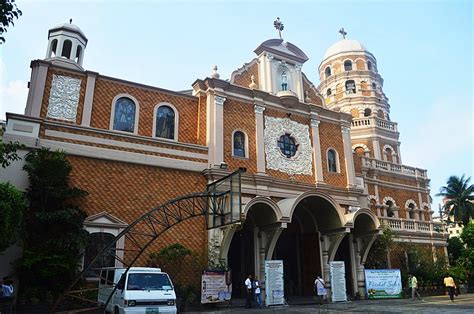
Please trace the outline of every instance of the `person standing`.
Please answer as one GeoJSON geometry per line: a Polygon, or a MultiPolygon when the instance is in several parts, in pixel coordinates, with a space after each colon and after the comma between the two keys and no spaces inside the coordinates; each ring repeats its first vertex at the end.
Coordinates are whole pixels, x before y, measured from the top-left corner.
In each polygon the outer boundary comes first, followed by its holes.
{"type": "Polygon", "coordinates": [[[324,296],[326,295],[325,283],[323,279],[322,279],[320,275],[317,275],[317,278],[315,279],[314,286],[316,295],[318,299],[319,305],[322,305],[324,300],[324,296]]]}
{"type": "Polygon", "coordinates": [[[4,314],[8,314],[12,313],[12,307],[14,298],[13,293],[14,288],[13,287],[13,281],[7,278],[2,279],[4,280],[0,280],[0,313],[4,314]]]}
{"type": "Polygon", "coordinates": [[[253,284],[255,300],[256,307],[261,308],[262,306],[261,286],[261,285],[256,275],[254,278],[253,284]]]}
{"type": "Polygon", "coordinates": [[[417,279],[415,275],[411,274],[409,274],[409,286],[411,289],[411,300],[415,300],[415,293],[419,299],[423,301],[423,300],[420,295],[418,291],[417,290],[417,279]]]}
{"type": "Polygon", "coordinates": [[[252,276],[250,273],[244,283],[245,284],[246,292],[246,299],[245,308],[248,309],[252,307],[252,276]]]}
{"type": "Polygon", "coordinates": [[[446,274],[445,278],[444,279],[444,284],[446,287],[448,291],[451,302],[454,302],[454,294],[456,287],[454,280],[449,274],[446,274]]]}

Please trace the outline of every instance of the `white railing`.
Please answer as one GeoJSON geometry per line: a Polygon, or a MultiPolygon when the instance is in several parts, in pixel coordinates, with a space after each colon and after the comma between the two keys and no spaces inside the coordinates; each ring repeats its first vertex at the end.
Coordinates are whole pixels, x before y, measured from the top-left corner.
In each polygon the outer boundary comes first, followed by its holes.
{"type": "Polygon", "coordinates": [[[353,118],[352,123],[352,128],[361,128],[370,126],[377,127],[397,132],[397,123],[389,121],[375,117],[367,117],[365,118],[353,118]]]}
{"type": "Polygon", "coordinates": [[[442,223],[433,222],[417,221],[388,217],[379,217],[379,219],[383,224],[387,225],[391,229],[395,231],[418,232],[424,233],[435,232],[442,230],[442,223]]]}
{"type": "Polygon", "coordinates": [[[426,170],[408,166],[393,163],[365,157],[362,157],[363,163],[363,167],[368,168],[386,171],[410,176],[426,178],[427,176],[426,170]]]}

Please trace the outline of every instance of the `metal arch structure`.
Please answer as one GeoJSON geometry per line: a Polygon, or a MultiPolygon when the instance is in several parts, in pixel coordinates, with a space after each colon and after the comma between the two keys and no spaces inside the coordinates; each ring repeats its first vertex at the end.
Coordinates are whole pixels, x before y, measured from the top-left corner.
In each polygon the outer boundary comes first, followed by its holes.
{"type": "Polygon", "coordinates": [[[245,172],[245,168],[240,168],[232,173],[214,182],[208,184],[205,191],[178,197],[150,210],[141,216],[128,226],[101,250],[88,265],[84,265],[83,269],[73,282],[57,300],[49,312],[56,313],[57,309],[62,305],[67,297],[82,301],[83,304],[89,304],[82,308],[74,310],[68,309],[68,313],[75,313],[91,311],[104,310],[118,287],[115,285],[105,304],[99,304],[98,299],[90,300],[85,295],[98,291],[100,287],[92,288],[76,288],[86,277],[98,281],[102,279],[99,272],[95,275],[90,275],[91,271],[98,270],[95,266],[99,261],[111,256],[122,264],[126,274],[150,245],[162,234],[174,226],[186,220],[200,216],[206,216],[206,228],[210,229],[239,222],[241,218],[242,209],[241,202],[241,174],[245,172]],[[127,248],[117,248],[117,243],[122,240],[127,242],[127,248]]]}

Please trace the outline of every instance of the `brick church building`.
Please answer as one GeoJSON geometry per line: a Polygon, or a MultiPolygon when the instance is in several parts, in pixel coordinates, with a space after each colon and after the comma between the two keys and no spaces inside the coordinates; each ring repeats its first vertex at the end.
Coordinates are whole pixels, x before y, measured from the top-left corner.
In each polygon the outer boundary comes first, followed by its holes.
{"type": "MultiPolygon", "coordinates": [[[[189,91],[173,91],[107,76],[82,67],[88,39],[78,26],[68,23],[49,29],[46,58],[32,61],[28,97],[24,115],[8,113],[4,141],[20,141],[29,149],[44,147],[65,151],[73,167],[72,184],[90,193],[80,206],[89,215],[84,224],[92,239],[113,238],[144,213],[170,199],[205,189],[207,184],[243,166],[247,171],[242,177],[242,222],[207,231],[204,217],[197,217],[177,225],[162,235],[146,252],[155,252],[172,243],[180,243],[207,256],[208,250],[217,249],[218,258],[233,270],[234,292],[249,272],[263,277],[264,260],[282,259],[285,266],[285,284],[290,295],[312,295],[315,274],[321,273],[329,284],[329,261],[345,260],[347,289],[350,294],[365,294],[364,267],[374,241],[385,224],[396,233],[395,241],[426,247],[436,257],[446,253],[446,235],[435,231],[441,226],[432,220],[427,171],[403,164],[397,123],[390,119],[390,105],[383,89],[384,80],[378,71],[377,60],[359,41],[343,38],[328,48],[318,69],[319,85],[309,80],[315,73],[304,74],[303,66],[309,57],[295,45],[280,38],[263,41],[254,51],[256,57],[234,71],[229,79],[221,79],[216,67],[209,77],[194,80],[189,91]]],[[[7,171],[7,177],[19,187],[26,188],[28,181],[19,164],[7,171]]],[[[199,275],[184,264],[183,272],[191,282],[199,282],[199,275]]],[[[386,267],[401,268],[400,259],[389,254],[386,267]]],[[[129,243],[119,240],[117,249],[126,248],[129,243]]]]}

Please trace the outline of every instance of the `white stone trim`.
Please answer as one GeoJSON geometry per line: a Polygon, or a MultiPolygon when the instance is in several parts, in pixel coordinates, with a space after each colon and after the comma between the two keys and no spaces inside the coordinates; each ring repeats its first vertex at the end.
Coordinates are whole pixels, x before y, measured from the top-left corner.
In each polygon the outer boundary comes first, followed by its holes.
{"type": "Polygon", "coordinates": [[[84,126],[89,127],[91,119],[93,102],[95,88],[95,84],[97,75],[92,74],[88,73],[87,76],[86,85],[86,89],[85,93],[83,110],[82,117],[81,125],[84,126]]]}
{"type": "Polygon", "coordinates": [[[379,202],[378,199],[379,198],[375,195],[368,195],[367,198],[369,205],[371,200],[375,200],[377,204],[379,202]]]}
{"type": "Polygon", "coordinates": [[[207,163],[176,159],[166,157],[147,155],[140,153],[121,151],[113,149],[93,147],[91,146],[41,139],[41,146],[50,148],[63,150],[68,154],[93,158],[138,164],[150,166],[198,172],[201,172],[207,168],[207,163]]]}
{"type": "Polygon", "coordinates": [[[397,153],[393,148],[391,145],[387,144],[383,146],[383,150],[384,154],[386,154],[386,150],[389,149],[392,151],[392,155],[397,155],[397,153]]]}
{"type": "Polygon", "coordinates": [[[341,172],[340,169],[339,154],[337,150],[333,147],[328,147],[326,151],[327,171],[330,173],[339,173],[341,172]],[[329,167],[329,163],[328,154],[330,150],[332,150],[334,151],[336,156],[335,155],[336,161],[336,172],[330,171],[329,167]]]}
{"type": "Polygon", "coordinates": [[[207,160],[208,155],[185,151],[166,148],[128,142],[126,141],[120,141],[109,139],[85,135],[70,133],[52,130],[46,130],[45,135],[47,136],[84,142],[105,145],[120,148],[125,148],[164,154],[192,158],[207,160]]]}
{"type": "Polygon", "coordinates": [[[129,94],[125,93],[121,93],[117,95],[116,95],[112,101],[111,114],[110,122],[109,124],[109,128],[111,131],[129,134],[132,132],[119,131],[113,129],[113,125],[115,116],[115,108],[117,100],[123,97],[128,98],[134,102],[136,107],[135,108],[135,113],[134,130],[133,134],[138,134],[138,126],[139,120],[140,106],[138,100],[133,96],[129,94]]]}
{"type": "Polygon", "coordinates": [[[154,138],[160,138],[171,140],[178,141],[179,121],[179,113],[176,107],[170,103],[168,102],[160,102],[154,107],[153,116],[153,124],[152,135],[150,135],[154,138]],[[172,139],[165,138],[156,136],[156,122],[158,109],[163,106],[167,106],[171,108],[174,112],[175,117],[174,120],[174,138],[172,139]]]}
{"type": "Polygon", "coordinates": [[[409,209],[409,205],[412,204],[414,205],[414,208],[412,209],[416,209],[418,208],[416,202],[412,199],[408,199],[405,203],[405,208],[408,209],[409,209]]]}
{"type": "Polygon", "coordinates": [[[396,207],[397,205],[395,201],[392,197],[388,196],[387,196],[383,198],[383,205],[386,205],[387,201],[391,201],[392,202],[392,206],[396,207]]]}
{"type": "Polygon", "coordinates": [[[425,207],[428,208],[429,211],[431,208],[430,204],[426,202],[422,202],[420,206],[420,209],[424,210],[425,207]]]}
{"type": "Polygon", "coordinates": [[[355,151],[358,147],[362,147],[363,148],[365,153],[369,153],[370,151],[370,150],[367,145],[366,145],[362,143],[359,143],[352,145],[352,149],[354,153],[355,151]]]}
{"type": "Polygon", "coordinates": [[[231,145],[232,149],[231,154],[232,157],[241,158],[249,158],[248,143],[248,134],[242,129],[238,128],[233,131],[231,135],[231,145]],[[243,133],[245,137],[245,141],[244,145],[245,149],[245,155],[244,157],[240,156],[235,156],[234,153],[234,134],[237,132],[241,132],[243,133]]]}

